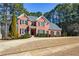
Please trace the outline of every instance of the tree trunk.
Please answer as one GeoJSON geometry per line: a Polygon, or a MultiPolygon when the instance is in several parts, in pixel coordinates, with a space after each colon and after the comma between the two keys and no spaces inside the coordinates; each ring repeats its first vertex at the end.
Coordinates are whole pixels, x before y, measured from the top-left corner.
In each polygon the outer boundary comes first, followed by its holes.
{"type": "Polygon", "coordinates": [[[7,21],[5,24],[5,39],[7,39],[7,21]]]}
{"type": "Polygon", "coordinates": [[[5,7],[4,17],[5,25],[5,34],[4,37],[5,35],[4,39],[7,39],[7,7],[5,7]]]}

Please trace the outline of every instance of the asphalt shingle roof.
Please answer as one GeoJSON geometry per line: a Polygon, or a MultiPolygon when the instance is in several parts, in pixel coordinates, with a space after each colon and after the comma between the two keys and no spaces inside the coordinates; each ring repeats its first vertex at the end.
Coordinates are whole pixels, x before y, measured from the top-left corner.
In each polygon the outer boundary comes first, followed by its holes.
{"type": "Polygon", "coordinates": [[[50,22],[50,24],[49,29],[54,30],[62,30],[60,27],[55,24],[50,22]]]}

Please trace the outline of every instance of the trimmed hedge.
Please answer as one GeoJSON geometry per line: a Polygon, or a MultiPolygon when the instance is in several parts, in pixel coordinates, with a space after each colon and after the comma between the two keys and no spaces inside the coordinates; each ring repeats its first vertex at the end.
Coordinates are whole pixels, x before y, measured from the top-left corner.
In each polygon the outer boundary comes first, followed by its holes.
{"type": "Polygon", "coordinates": [[[36,37],[48,37],[48,34],[37,34],[36,37]]]}
{"type": "Polygon", "coordinates": [[[27,33],[25,34],[20,37],[18,38],[20,39],[24,39],[32,37],[31,36],[31,35],[27,33]]]}

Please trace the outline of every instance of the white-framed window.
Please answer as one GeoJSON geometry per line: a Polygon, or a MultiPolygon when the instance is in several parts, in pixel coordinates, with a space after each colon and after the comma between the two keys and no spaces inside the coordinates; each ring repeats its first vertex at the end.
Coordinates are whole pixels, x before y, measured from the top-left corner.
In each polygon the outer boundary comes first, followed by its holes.
{"type": "Polygon", "coordinates": [[[26,19],[25,22],[26,26],[28,23],[28,21],[26,19]]]}
{"type": "Polygon", "coordinates": [[[25,29],[25,33],[28,33],[28,31],[29,30],[25,29]]]}
{"type": "Polygon", "coordinates": [[[20,30],[20,34],[23,35],[27,32],[24,31],[27,29],[21,28],[20,30]]]}
{"type": "Polygon", "coordinates": [[[56,31],[58,32],[55,34],[60,35],[60,31],[56,31]]]}
{"type": "Polygon", "coordinates": [[[57,31],[54,31],[54,35],[58,34],[57,33],[57,31]]]}
{"type": "Polygon", "coordinates": [[[20,20],[20,24],[26,24],[25,21],[26,20],[20,20]]]}
{"type": "Polygon", "coordinates": [[[45,33],[45,30],[38,30],[38,33],[43,34],[45,33]]]}
{"type": "Polygon", "coordinates": [[[54,35],[54,31],[51,31],[51,34],[54,35]]]}
{"type": "Polygon", "coordinates": [[[45,22],[39,22],[39,26],[45,26],[45,22]]]}

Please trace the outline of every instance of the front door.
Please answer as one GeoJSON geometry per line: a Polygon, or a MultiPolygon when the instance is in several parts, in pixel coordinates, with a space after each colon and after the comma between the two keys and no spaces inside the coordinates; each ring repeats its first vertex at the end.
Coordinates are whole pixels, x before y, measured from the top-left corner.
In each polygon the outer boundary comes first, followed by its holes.
{"type": "Polygon", "coordinates": [[[36,29],[31,29],[31,35],[36,35],[36,29]]]}

